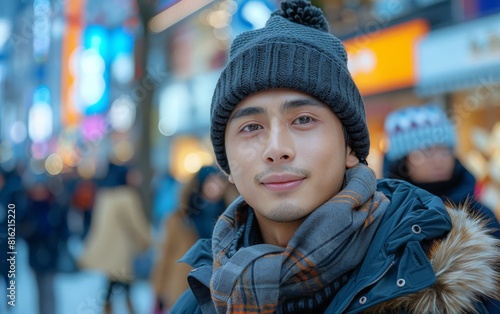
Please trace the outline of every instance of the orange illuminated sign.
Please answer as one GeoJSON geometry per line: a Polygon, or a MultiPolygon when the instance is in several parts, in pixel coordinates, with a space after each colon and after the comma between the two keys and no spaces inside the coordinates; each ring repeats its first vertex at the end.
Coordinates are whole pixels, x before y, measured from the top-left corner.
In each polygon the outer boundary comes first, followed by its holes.
{"type": "Polygon", "coordinates": [[[348,53],[349,63],[349,70],[362,95],[370,95],[413,86],[416,80],[415,69],[417,65],[415,58],[416,46],[416,42],[429,31],[428,23],[424,20],[418,19],[374,32],[365,34],[343,42],[348,53]]]}
{"type": "Polygon", "coordinates": [[[85,0],[74,0],[65,2],[65,14],[68,22],[65,31],[62,44],[61,71],[61,115],[63,126],[74,126],[78,124],[82,114],[78,111],[77,106],[75,93],[76,69],[74,69],[74,61],[76,53],[80,45],[80,39],[82,31],[82,14],[85,0]]]}

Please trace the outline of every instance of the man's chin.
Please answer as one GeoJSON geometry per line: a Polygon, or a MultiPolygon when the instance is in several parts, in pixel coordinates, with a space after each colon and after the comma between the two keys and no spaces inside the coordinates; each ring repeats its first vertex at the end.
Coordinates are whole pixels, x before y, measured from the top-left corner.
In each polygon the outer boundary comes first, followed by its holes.
{"type": "Polygon", "coordinates": [[[294,203],[288,202],[279,203],[274,205],[273,208],[269,209],[265,215],[268,220],[279,223],[291,223],[299,221],[304,219],[309,214],[306,209],[302,208],[294,203]]]}

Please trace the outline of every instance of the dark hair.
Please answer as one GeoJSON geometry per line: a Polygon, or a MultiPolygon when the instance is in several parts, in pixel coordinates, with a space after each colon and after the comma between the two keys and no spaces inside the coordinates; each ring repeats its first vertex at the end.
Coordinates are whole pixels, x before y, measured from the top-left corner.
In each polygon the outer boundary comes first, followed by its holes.
{"type": "MultiPolygon", "coordinates": [[[[345,144],[345,149],[347,149],[348,145],[351,149],[355,150],[352,148],[354,147],[354,143],[352,139],[351,139],[347,130],[345,126],[343,124],[342,127],[343,132],[344,136],[345,144]]],[[[366,159],[357,157],[361,163],[367,165],[367,163],[366,159]]]]}

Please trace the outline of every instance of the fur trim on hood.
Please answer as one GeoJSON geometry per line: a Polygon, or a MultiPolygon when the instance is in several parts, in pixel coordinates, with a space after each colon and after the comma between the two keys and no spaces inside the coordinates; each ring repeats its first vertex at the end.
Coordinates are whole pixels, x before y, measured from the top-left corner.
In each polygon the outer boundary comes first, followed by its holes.
{"type": "Polygon", "coordinates": [[[436,276],[435,284],[416,293],[403,296],[383,303],[369,309],[363,313],[385,313],[389,311],[403,310],[408,313],[476,313],[475,306],[478,300],[486,296],[495,299],[500,298],[500,276],[499,272],[500,258],[500,240],[490,234],[495,230],[488,230],[486,226],[487,222],[476,215],[470,214],[463,208],[457,208],[446,207],[452,219],[453,228],[445,239],[435,242],[430,248],[427,255],[433,266],[436,276]]]}

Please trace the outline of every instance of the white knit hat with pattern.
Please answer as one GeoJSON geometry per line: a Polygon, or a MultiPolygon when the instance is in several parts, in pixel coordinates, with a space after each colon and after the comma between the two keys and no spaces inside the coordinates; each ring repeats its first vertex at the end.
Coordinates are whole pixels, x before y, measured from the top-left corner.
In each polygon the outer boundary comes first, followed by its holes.
{"type": "Polygon", "coordinates": [[[397,110],[388,115],[385,121],[385,132],[389,142],[389,146],[386,153],[387,159],[393,161],[401,158],[416,150],[422,150],[441,145],[454,149],[456,145],[456,133],[452,122],[441,108],[436,105],[426,105],[424,106],[413,106],[397,110]]]}

